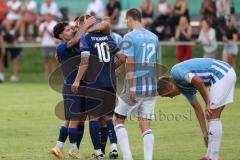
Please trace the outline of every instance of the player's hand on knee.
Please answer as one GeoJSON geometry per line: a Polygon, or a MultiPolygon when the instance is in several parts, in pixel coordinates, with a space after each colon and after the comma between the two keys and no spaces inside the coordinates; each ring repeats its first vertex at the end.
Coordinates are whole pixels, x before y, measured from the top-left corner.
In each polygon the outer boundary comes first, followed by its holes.
{"type": "Polygon", "coordinates": [[[71,87],[71,91],[76,94],[78,91],[79,83],[78,82],[74,82],[71,87]]]}
{"type": "Polygon", "coordinates": [[[207,105],[205,111],[205,115],[207,118],[208,119],[211,117],[212,113],[211,108],[210,110],[210,105],[207,105]]]}

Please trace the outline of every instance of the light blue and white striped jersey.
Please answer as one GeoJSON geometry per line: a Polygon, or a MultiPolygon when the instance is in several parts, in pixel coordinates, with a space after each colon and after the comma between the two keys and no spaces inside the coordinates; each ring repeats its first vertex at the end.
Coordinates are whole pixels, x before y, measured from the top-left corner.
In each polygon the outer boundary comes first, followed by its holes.
{"type": "Polygon", "coordinates": [[[206,86],[210,86],[214,84],[225,76],[231,68],[231,67],[228,63],[221,61],[209,58],[196,58],[194,59],[188,60],[178,64],[174,65],[171,70],[171,74],[172,78],[176,81],[177,85],[180,89],[185,97],[191,102],[193,100],[194,96],[196,93],[196,88],[192,85],[191,84],[191,78],[195,75],[199,76],[204,82],[206,86]]]}
{"type": "Polygon", "coordinates": [[[154,95],[156,94],[157,84],[157,73],[156,64],[158,60],[158,48],[159,42],[157,36],[151,32],[143,28],[138,28],[126,34],[123,39],[124,46],[123,51],[125,56],[130,57],[134,57],[135,63],[134,67],[135,87],[133,90],[136,91],[137,96],[138,95],[154,95]],[[125,44],[129,44],[127,48],[125,44]]]}
{"type": "Polygon", "coordinates": [[[120,48],[120,45],[123,39],[122,36],[114,32],[113,31],[111,35],[110,35],[114,41],[117,45],[118,48],[120,48]]]}

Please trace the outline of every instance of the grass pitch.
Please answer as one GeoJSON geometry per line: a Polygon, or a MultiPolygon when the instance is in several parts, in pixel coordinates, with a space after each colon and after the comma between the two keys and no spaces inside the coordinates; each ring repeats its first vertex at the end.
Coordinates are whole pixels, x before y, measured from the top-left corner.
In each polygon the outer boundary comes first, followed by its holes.
{"type": "MultiPolygon", "coordinates": [[[[5,83],[0,86],[0,125],[0,159],[5,160],[43,160],[54,159],[49,154],[50,149],[54,146],[57,138],[58,128],[62,121],[56,118],[54,114],[54,107],[61,98],[60,94],[51,90],[47,84],[15,84],[5,83]]],[[[200,130],[193,111],[183,96],[172,99],[164,98],[158,98],[157,104],[155,109],[156,119],[151,126],[155,135],[154,160],[196,160],[204,156],[205,150],[200,130]]],[[[223,160],[238,160],[240,156],[239,148],[240,142],[239,134],[240,132],[240,109],[238,105],[240,102],[240,89],[236,89],[235,102],[227,106],[222,116],[223,124],[223,139],[220,157],[223,160]]],[[[131,117],[126,124],[128,131],[132,151],[135,159],[141,160],[143,156],[142,138],[138,129],[138,125],[135,119],[131,117]]],[[[93,152],[93,149],[89,135],[88,126],[85,127],[85,134],[80,149],[86,158],[90,157],[93,152]]],[[[67,139],[65,153],[69,148],[69,144],[67,139]]]]}
{"type": "MultiPolygon", "coordinates": [[[[20,75],[21,81],[17,83],[12,83],[6,82],[0,85],[0,160],[55,160],[48,154],[57,141],[58,129],[62,122],[55,116],[54,111],[55,106],[61,99],[61,95],[55,91],[51,90],[47,82],[43,78],[43,67],[41,54],[39,49],[24,49],[21,61],[21,73],[20,75]]],[[[200,129],[195,117],[194,112],[183,96],[180,96],[173,99],[163,98],[158,98],[157,104],[155,108],[156,120],[151,124],[155,135],[154,160],[199,160],[205,153],[205,149],[200,129]]],[[[227,106],[222,115],[223,129],[223,138],[220,157],[220,160],[240,160],[240,110],[239,106],[240,102],[240,87],[238,82],[238,87],[235,92],[235,102],[227,106]]],[[[143,148],[142,137],[138,128],[138,124],[134,118],[127,120],[127,126],[132,152],[135,160],[143,160],[143,148]]],[[[93,149],[89,135],[87,124],[84,137],[80,149],[86,159],[90,157],[93,152],[93,149]]],[[[165,47],[163,50],[163,64],[169,68],[176,63],[175,48],[165,47]]],[[[198,46],[193,49],[194,57],[201,57],[201,50],[198,46]]],[[[6,79],[9,79],[11,67],[7,70],[6,79]]],[[[65,153],[67,153],[69,146],[68,139],[65,148],[65,153]]],[[[110,149],[108,144],[107,149],[110,149]]]]}

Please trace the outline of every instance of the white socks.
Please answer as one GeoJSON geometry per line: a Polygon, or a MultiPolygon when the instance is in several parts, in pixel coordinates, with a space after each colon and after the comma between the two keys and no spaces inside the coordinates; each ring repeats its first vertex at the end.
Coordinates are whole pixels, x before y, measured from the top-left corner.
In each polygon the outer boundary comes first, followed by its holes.
{"type": "Polygon", "coordinates": [[[61,149],[63,149],[64,145],[64,143],[60,141],[57,141],[57,142],[56,146],[61,149]]]}
{"type": "Polygon", "coordinates": [[[99,149],[95,150],[96,157],[97,156],[98,156],[102,154],[103,154],[101,150],[102,149],[99,149]]]}
{"type": "Polygon", "coordinates": [[[219,156],[221,142],[222,134],[222,124],[220,119],[212,119],[208,121],[209,127],[208,139],[209,143],[208,141],[208,147],[207,154],[206,156],[210,158],[212,160],[218,160],[218,156],[219,156]]]}
{"type": "Polygon", "coordinates": [[[112,143],[111,146],[111,151],[116,150],[117,152],[117,144],[116,143],[112,143]]]}
{"type": "Polygon", "coordinates": [[[77,144],[75,143],[71,143],[71,149],[76,150],[78,150],[77,144]]]}
{"type": "Polygon", "coordinates": [[[129,144],[128,136],[127,131],[124,125],[123,124],[119,124],[115,126],[115,130],[118,141],[119,144],[122,152],[123,158],[123,160],[133,160],[129,144]]]}
{"type": "Polygon", "coordinates": [[[152,132],[152,130],[147,130],[141,135],[143,136],[144,148],[144,160],[152,160],[153,154],[154,137],[154,136],[152,132]]]}

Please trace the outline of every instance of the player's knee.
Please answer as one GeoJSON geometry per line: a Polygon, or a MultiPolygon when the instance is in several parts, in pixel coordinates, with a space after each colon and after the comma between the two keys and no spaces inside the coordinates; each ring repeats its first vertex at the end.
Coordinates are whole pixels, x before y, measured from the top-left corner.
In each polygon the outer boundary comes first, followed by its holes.
{"type": "Polygon", "coordinates": [[[106,123],[104,118],[101,118],[99,119],[100,127],[107,127],[106,123]]]}
{"type": "Polygon", "coordinates": [[[88,115],[89,121],[99,120],[99,117],[95,115],[88,115]]]}
{"type": "Polygon", "coordinates": [[[67,128],[68,128],[69,124],[69,121],[64,121],[63,124],[64,127],[67,128]]]}
{"type": "Polygon", "coordinates": [[[79,126],[80,122],[81,121],[71,120],[69,123],[69,128],[77,128],[79,126]]]}
{"type": "Polygon", "coordinates": [[[148,130],[150,130],[150,122],[148,121],[139,121],[139,128],[141,131],[143,133],[148,130]]]}
{"type": "Polygon", "coordinates": [[[224,106],[216,109],[212,109],[211,112],[213,113],[209,115],[208,119],[219,119],[221,116],[221,114],[224,108],[224,106]]]}
{"type": "Polygon", "coordinates": [[[124,124],[124,122],[126,118],[126,116],[121,115],[117,113],[114,113],[114,118],[113,119],[114,125],[120,124],[124,124]]]}

